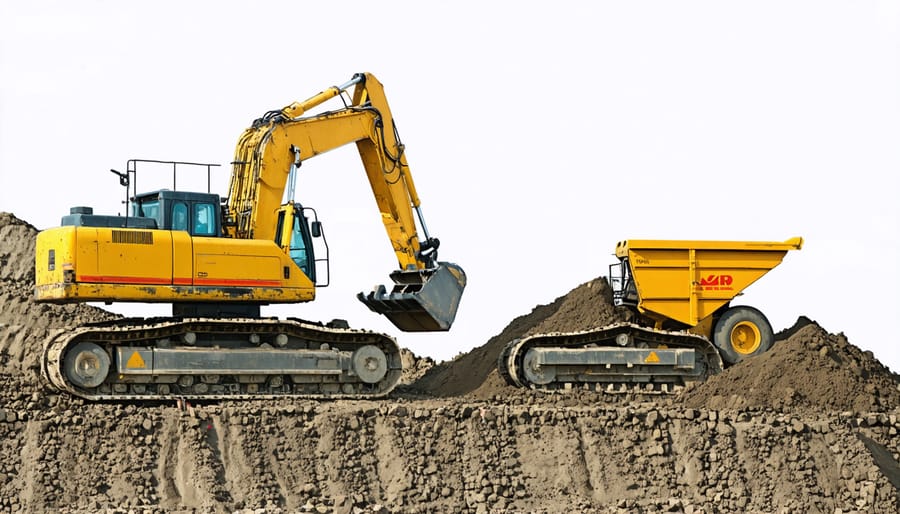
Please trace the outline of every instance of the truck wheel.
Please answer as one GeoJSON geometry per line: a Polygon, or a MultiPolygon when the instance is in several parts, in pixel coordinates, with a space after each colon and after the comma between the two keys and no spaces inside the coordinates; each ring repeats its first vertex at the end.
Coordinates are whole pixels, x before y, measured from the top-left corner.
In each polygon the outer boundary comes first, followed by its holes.
{"type": "Polygon", "coordinates": [[[719,319],[713,332],[713,343],[718,349],[724,361],[730,365],[738,363],[746,358],[766,352],[774,342],[774,333],[768,320],[760,311],[752,307],[741,306],[728,309],[719,319]]]}

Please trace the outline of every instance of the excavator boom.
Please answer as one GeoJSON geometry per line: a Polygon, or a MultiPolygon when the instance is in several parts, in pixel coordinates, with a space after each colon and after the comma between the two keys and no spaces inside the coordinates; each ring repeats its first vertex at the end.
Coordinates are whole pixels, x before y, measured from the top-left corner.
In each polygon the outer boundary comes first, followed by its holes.
{"type": "Polygon", "coordinates": [[[437,261],[438,240],[428,234],[419,199],[400,139],[381,83],[370,73],[358,73],[348,82],[325,90],[302,102],[296,102],[280,110],[272,111],[255,121],[241,136],[235,154],[227,208],[228,230],[236,238],[273,239],[277,225],[273,217],[282,201],[291,173],[306,160],[351,142],[355,142],[387,234],[398,261],[399,269],[390,275],[396,285],[389,291],[382,286],[367,294],[361,293],[357,297],[374,312],[384,315],[400,329],[406,331],[442,331],[451,328],[467,280],[462,268],[455,264],[437,261]],[[326,101],[342,94],[354,86],[352,100],[344,108],[306,117],[301,116],[326,101]]]}

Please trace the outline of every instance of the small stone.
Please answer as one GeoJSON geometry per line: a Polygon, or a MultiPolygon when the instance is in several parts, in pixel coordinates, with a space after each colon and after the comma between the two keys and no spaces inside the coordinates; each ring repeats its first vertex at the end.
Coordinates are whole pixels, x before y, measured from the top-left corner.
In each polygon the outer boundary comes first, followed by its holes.
{"type": "Polygon", "coordinates": [[[734,433],[734,428],[729,424],[725,422],[719,422],[716,426],[716,430],[718,434],[723,435],[730,435],[734,433]]]}

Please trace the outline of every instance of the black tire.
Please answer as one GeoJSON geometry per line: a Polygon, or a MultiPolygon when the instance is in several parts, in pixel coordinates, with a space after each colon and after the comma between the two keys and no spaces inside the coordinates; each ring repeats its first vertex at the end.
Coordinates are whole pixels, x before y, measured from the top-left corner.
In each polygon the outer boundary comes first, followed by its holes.
{"type": "Polygon", "coordinates": [[[764,353],[770,349],[774,341],[774,333],[770,323],[763,313],[753,307],[743,306],[729,308],[718,320],[713,331],[713,342],[727,365],[733,365],[747,358],[764,353]]]}

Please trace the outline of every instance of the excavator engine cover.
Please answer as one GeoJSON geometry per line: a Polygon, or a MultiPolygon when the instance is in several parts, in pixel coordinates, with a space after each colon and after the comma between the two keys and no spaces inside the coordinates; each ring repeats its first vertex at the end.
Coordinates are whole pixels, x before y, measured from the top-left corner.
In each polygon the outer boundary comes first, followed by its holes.
{"type": "Polygon", "coordinates": [[[391,292],[387,293],[385,286],[381,285],[368,294],[358,293],[358,298],[373,311],[384,315],[399,329],[406,332],[433,331],[448,331],[453,323],[462,294],[466,284],[466,276],[462,268],[455,264],[440,261],[436,268],[411,271],[395,271],[390,275],[395,284],[391,292]]]}

